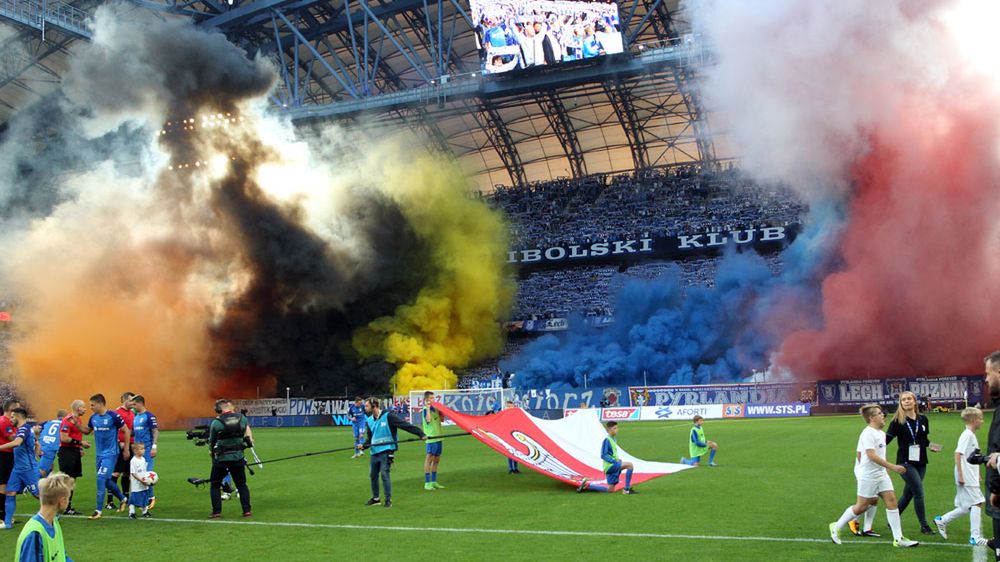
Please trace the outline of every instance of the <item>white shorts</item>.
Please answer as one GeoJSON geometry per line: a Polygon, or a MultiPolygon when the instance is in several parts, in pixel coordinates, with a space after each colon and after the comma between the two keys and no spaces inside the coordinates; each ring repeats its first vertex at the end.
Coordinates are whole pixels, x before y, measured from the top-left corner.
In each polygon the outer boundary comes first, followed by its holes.
{"type": "Polygon", "coordinates": [[[984,495],[981,489],[977,486],[957,486],[956,496],[954,502],[955,507],[960,508],[970,508],[976,505],[985,503],[984,495]]]}
{"type": "Polygon", "coordinates": [[[859,478],[857,482],[857,496],[865,498],[873,498],[878,497],[880,493],[888,491],[894,491],[892,482],[887,473],[879,478],[859,478]]]}

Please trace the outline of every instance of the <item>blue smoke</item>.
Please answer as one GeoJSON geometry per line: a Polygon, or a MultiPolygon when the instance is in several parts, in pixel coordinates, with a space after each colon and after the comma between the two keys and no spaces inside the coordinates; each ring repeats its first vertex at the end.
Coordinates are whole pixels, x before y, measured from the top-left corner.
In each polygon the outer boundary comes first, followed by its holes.
{"type": "Polygon", "coordinates": [[[676,265],[654,280],[629,280],[615,296],[615,323],[605,328],[589,327],[578,317],[571,317],[569,331],[560,335],[545,335],[526,345],[520,354],[500,364],[503,369],[517,374],[516,383],[519,388],[583,387],[585,376],[587,386],[622,386],[642,384],[645,376],[649,384],[702,384],[741,381],[750,376],[752,369],[767,369],[770,357],[788,333],[801,329],[821,327],[821,282],[824,277],[839,266],[835,248],[843,221],[843,210],[835,204],[813,204],[809,223],[783,254],[783,273],[775,277],[763,259],[754,252],[731,252],[722,257],[716,273],[714,287],[684,287],[676,265]]]}

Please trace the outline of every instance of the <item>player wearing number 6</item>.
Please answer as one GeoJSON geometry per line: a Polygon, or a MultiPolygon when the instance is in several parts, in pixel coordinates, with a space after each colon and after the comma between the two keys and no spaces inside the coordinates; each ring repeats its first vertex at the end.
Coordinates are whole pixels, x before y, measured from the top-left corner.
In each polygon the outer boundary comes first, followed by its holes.
{"type": "Polygon", "coordinates": [[[58,410],[55,419],[45,422],[42,427],[39,438],[42,454],[38,464],[39,471],[41,477],[45,477],[52,471],[52,467],[60,446],[60,429],[63,419],[67,414],[65,410],[58,410]]]}

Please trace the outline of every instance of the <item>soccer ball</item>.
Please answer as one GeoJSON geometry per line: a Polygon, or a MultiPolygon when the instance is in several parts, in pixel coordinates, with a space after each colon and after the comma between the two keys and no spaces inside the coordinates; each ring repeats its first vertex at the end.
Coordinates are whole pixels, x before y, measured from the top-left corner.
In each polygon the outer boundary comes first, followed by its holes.
{"type": "Polygon", "coordinates": [[[145,483],[149,485],[155,485],[158,481],[158,476],[155,472],[149,471],[146,475],[145,483]]]}

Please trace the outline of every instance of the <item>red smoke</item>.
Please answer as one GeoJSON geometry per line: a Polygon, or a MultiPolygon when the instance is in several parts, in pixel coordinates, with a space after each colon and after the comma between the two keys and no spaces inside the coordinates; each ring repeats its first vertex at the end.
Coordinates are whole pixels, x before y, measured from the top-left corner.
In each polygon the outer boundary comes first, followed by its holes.
{"type": "Polygon", "coordinates": [[[1000,267],[1000,199],[995,102],[981,102],[956,93],[948,98],[917,91],[868,136],[872,146],[854,165],[854,194],[850,201],[848,223],[839,247],[845,268],[828,276],[822,284],[824,328],[794,332],[786,338],[775,361],[803,380],[973,373],[982,371],[982,356],[1000,347],[1000,267]]]}

